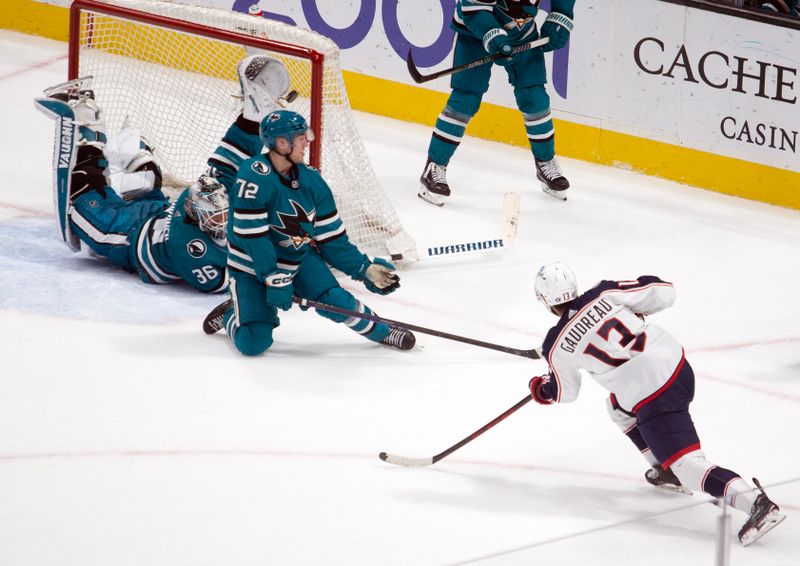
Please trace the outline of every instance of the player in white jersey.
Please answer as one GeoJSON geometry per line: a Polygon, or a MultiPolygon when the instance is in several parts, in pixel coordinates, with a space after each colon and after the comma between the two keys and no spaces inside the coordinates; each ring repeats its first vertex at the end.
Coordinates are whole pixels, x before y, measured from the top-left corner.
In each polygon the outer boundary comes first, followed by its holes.
{"type": "Polygon", "coordinates": [[[750,515],[738,534],[743,545],[751,544],[783,520],[785,516],[768,497],[756,479],[757,491],[733,471],[717,466],[705,458],[689,410],[694,393],[694,375],[679,342],[661,327],[645,321],[645,317],[672,306],[676,297],[672,284],[653,276],[643,276],[631,281],[603,281],[579,296],[574,272],[565,264],[556,262],[542,266],[536,277],[535,287],[537,298],[559,317],[558,323],[548,332],[542,347],[542,357],[548,361],[549,373],[531,379],[529,386],[534,400],[543,405],[576,400],[581,384],[581,369],[585,371],[611,393],[607,405],[613,420],[637,447],[650,465],[645,477],[650,484],[689,493],[699,490],[724,499],[726,503],[750,515]]]}

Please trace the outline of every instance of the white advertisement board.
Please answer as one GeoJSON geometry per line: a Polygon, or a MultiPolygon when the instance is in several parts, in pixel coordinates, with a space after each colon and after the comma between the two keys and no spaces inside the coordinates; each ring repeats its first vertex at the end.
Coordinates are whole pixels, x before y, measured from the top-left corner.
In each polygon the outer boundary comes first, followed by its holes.
{"type": "MultiPolygon", "coordinates": [[[[601,68],[582,69],[577,81],[583,88],[592,83],[606,85],[606,108],[594,106],[589,115],[605,117],[607,129],[798,172],[800,117],[797,100],[800,93],[797,52],[800,31],[662,2],[642,2],[635,0],[616,0],[615,14],[626,14],[626,21],[637,22],[634,27],[617,20],[613,26],[613,43],[601,68]]],[[[586,103],[586,92],[576,97],[586,103]]],[[[571,96],[565,107],[572,109],[571,96]]]]}

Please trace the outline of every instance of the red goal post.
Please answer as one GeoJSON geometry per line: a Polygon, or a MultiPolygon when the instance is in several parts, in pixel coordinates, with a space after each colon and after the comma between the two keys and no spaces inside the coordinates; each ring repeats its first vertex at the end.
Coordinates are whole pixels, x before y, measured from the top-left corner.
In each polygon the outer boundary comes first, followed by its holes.
{"type": "Polygon", "coordinates": [[[265,18],[229,11],[158,0],[73,0],[70,10],[69,79],[91,75],[98,104],[102,108],[109,135],[117,132],[127,117],[154,146],[154,153],[164,173],[165,184],[174,187],[185,187],[206,169],[206,161],[241,108],[236,63],[249,53],[262,52],[283,62],[289,72],[292,88],[300,94],[288,107],[306,117],[317,136],[309,151],[309,163],[322,171],[334,193],[341,216],[352,240],[370,255],[414,255],[414,242],[406,233],[374,173],[357,130],[342,77],[339,50],[333,41],[316,33],[265,18]]]}

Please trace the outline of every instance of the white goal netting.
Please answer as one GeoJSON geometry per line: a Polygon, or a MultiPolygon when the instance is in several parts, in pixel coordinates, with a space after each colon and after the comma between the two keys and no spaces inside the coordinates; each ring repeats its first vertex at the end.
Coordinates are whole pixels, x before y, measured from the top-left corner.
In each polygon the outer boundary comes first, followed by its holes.
{"type": "Polygon", "coordinates": [[[206,161],[240,109],[236,62],[256,49],[282,61],[289,71],[292,87],[300,95],[287,107],[307,117],[319,140],[311,151],[311,164],[319,167],[334,192],[338,208],[352,241],[370,255],[402,255],[406,260],[415,257],[415,243],[404,231],[397,215],[383,191],[369,161],[354,120],[341,73],[339,49],[332,40],[313,32],[267,19],[224,10],[185,5],[163,0],[74,0],[70,38],[70,78],[92,75],[97,102],[103,110],[109,134],[119,130],[126,116],[147,137],[164,172],[165,184],[176,187],[187,186],[206,169],[206,161]]]}

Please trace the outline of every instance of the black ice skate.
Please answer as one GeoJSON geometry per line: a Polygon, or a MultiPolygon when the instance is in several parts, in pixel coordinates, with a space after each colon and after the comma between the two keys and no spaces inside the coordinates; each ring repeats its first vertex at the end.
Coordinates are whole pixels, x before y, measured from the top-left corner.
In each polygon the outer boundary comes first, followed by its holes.
{"type": "Polygon", "coordinates": [[[786,518],[785,514],[781,513],[779,507],[768,498],[764,490],[756,478],[752,480],[761,492],[757,497],[752,507],[750,516],[740,530],[738,536],[742,545],[747,546],[753,543],[776,526],[786,518]]]}
{"type": "Polygon", "coordinates": [[[422,175],[420,178],[421,185],[418,193],[418,197],[429,203],[440,207],[444,205],[451,192],[446,180],[446,167],[433,162],[429,157],[422,175]]]}
{"type": "Polygon", "coordinates": [[[570,185],[568,180],[564,177],[559,164],[554,156],[553,160],[545,161],[535,160],[537,178],[542,184],[542,190],[547,194],[564,201],[567,200],[566,192],[570,185]]]}
{"type": "Polygon", "coordinates": [[[647,482],[656,487],[689,495],[692,495],[692,492],[683,486],[675,474],[669,468],[665,469],[657,464],[645,472],[645,478],[647,482]]]}
{"type": "Polygon", "coordinates": [[[399,328],[392,328],[389,333],[380,343],[405,351],[414,348],[416,341],[414,334],[410,330],[399,328]]]}
{"type": "Polygon", "coordinates": [[[214,334],[223,328],[223,321],[225,313],[232,307],[233,303],[231,299],[228,299],[213,309],[207,316],[203,322],[203,330],[205,334],[210,335],[214,334]]]}

